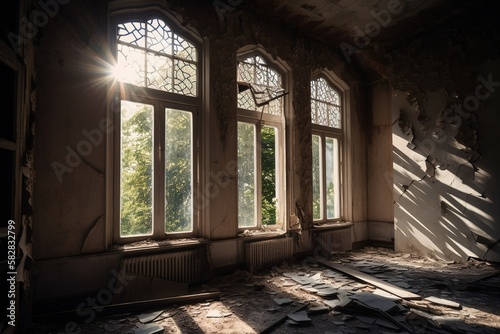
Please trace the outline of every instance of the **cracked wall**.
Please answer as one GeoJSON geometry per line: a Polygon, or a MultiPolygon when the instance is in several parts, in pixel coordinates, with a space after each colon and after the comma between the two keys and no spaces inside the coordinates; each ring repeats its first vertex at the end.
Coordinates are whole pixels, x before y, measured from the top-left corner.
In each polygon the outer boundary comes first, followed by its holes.
{"type": "MultiPolygon", "coordinates": [[[[392,109],[393,178],[394,200],[395,246],[396,250],[455,260],[465,260],[470,257],[499,261],[500,218],[500,182],[498,174],[500,162],[496,155],[499,150],[499,134],[494,125],[500,123],[500,30],[493,7],[483,6],[470,2],[460,2],[451,15],[435,22],[432,29],[420,31],[396,43],[388,43],[381,47],[388,65],[387,77],[393,89],[392,109]]],[[[485,1],[485,5],[498,6],[497,2],[485,1]]]]}
{"type": "MultiPolygon", "coordinates": [[[[497,174],[500,164],[496,156],[499,148],[498,132],[492,124],[500,124],[500,93],[492,91],[488,99],[482,100],[476,111],[467,111],[463,104],[471,95],[462,96],[462,104],[459,97],[444,90],[424,93],[422,105],[408,103],[408,93],[395,90],[393,94],[392,108],[395,234],[395,247],[397,251],[421,253],[428,256],[461,261],[471,257],[496,261],[500,261],[500,228],[498,218],[500,214],[500,181],[497,174]]],[[[500,78],[500,61],[486,63],[481,68],[482,76],[487,77],[490,73],[493,78],[500,78]]],[[[483,86],[482,93],[488,89],[483,86]]],[[[481,78],[475,82],[481,84],[481,78]]]]}

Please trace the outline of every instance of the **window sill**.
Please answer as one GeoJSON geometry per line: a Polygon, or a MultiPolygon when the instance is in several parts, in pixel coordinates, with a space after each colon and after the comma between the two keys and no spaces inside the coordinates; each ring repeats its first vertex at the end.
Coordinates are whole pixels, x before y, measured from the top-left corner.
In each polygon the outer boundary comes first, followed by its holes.
{"type": "Polygon", "coordinates": [[[149,251],[153,250],[166,249],[179,249],[199,246],[204,245],[208,243],[208,239],[198,238],[177,238],[179,239],[161,240],[144,240],[130,243],[126,244],[116,244],[110,247],[108,251],[126,252],[149,251]]]}
{"type": "Polygon", "coordinates": [[[238,234],[238,237],[243,240],[247,239],[251,240],[268,239],[278,238],[286,235],[288,233],[284,230],[278,230],[267,231],[261,230],[245,230],[245,231],[238,234]]]}
{"type": "Polygon", "coordinates": [[[311,230],[314,232],[318,232],[330,230],[334,230],[346,228],[353,226],[353,223],[349,222],[328,222],[326,223],[318,224],[314,224],[313,228],[311,230]]]}

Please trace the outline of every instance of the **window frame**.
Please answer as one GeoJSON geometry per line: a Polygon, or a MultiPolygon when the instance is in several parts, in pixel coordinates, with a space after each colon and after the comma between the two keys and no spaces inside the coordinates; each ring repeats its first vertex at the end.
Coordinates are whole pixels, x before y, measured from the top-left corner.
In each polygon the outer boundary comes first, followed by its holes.
{"type": "MultiPolygon", "coordinates": [[[[319,72],[311,77],[310,83],[321,78],[325,80],[332,89],[336,91],[340,99],[340,128],[331,127],[323,125],[316,124],[311,121],[311,138],[315,135],[320,137],[321,141],[320,147],[321,153],[320,172],[321,170],[321,208],[322,218],[318,219],[314,219],[314,213],[312,209],[312,215],[313,223],[317,225],[321,225],[330,223],[339,222],[345,219],[348,213],[346,211],[347,200],[346,181],[346,146],[345,141],[347,124],[346,109],[347,107],[345,101],[347,100],[345,90],[339,87],[336,81],[332,80],[325,72],[319,72]],[[335,138],[338,142],[338,174],[337,178],[339,183],[338,201],[338,210],[337,217],[332,218],[328,218],[327,212],[326,183],[326,138],[335,138]]],[[[317,99],[313,99],[311,94],[311,106],[317,99]]],[[[314,203],[314,197],[312,192],[310,193],[313,198],[312,203],[314,203]]]]}
{"type": "MultiPolygon", "coordinates": [[[[264,225],[266,230],[277,230],[286,229],[287,223],[285,214],[288,207],[286,192],[287,173],[286,152],[287,148],[286,141],[286,115],[288,107],[288,101],[285,94],[282,98],[282,115],[276,115],[264,112],[264,106],[260,107],[263,110],[257,111],[240,108],[237,101],[237,123],[241,122],[255,125],[256,138],[255,143],[256,165],[255,175],[262,175],[261,158],[260,150],[262,137],[261,132],[262,127],[267,126],[276,127],[278,154],[276,160],[277,164],[276,168],[277,176],[277,197],[278,205],[276,206],[277,214],[277,224],[271,225],[262,224],[262,178],[257,176],[255,193],[257,193],[256,200],[257,205],[256,209],[257,221],[256,226],[248,227],[240,226],[237,220],[237,225],[238,231],[251,230],[262,230],[264,225]]],[[[282,88],[287,89],[286,71],[282,65],[274,61],[260,48],[255,48],[248,52],[238,52],[237,59],[238,63],[250,57],[260,56],[265,62],[267,67],[271,68],[281,76],[281,80],[282,88]]],[[[238,65],[235,69],[238,71],[238,65]]],[[[239,72],[236,72],[237,77],[239,72]]]]}
{"type": "Polygon", "coordinates": [[[201,140],[207,132],[202,125],[203,103],[206,90],[203,72],[204,68],[205,56],[201,39],[189,32],[171,18],[168,14],[161,11],[145,11],[147,12],[112,16],[110,23],[110,37],[113,63],[116,63],[118,55],[117,42],[118,25],[127,22],[147,21],[153,19],[159,19],[166,23],[172,32],[193,44],[196,49],[196,96],[183,95],[171,92],[116,81],[111,84],[109,108],[115,131],[108,138],[108,148],[112,152],[108,167],[112,174],[108,181],[108,191],[112,195],[108,197],[108,201],[112,206],[112,212],[107,211],[111,218],[112,226],[107,238],[111,243],[124,244],[149,239],[161,240],[191,237],[196,237],[200,235],[200,222],[204,207],[198,205],[201,196],[200,185],[205,174],[203,165],[203,161],[201,140]],[[153,148],[153,233],[146,235],[120,236],[120,199],[121,115],[121,100],[153,105],[154,109],[153,148]],[[192,116],[192,199],[192,231],[168,233],[165,227],[165,146],[165,108],[176,109],[191,112],[192,116]]]}

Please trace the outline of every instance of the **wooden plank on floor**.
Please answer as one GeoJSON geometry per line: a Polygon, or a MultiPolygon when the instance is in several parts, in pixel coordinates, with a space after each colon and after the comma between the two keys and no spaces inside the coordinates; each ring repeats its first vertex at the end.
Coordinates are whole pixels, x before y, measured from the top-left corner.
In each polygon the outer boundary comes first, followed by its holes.
{"type": "Polygon", "coordinates": [[[364,282],[372,285],[390,293],[399,297],[406,300],[418,300],[422,299],[421,296],[389,283],[357,270],[349,267],[334,263],[334,262],[326,260],[318,260],[318,264],[319,263],[332,269],[339,271],[355,278],[364,282]]]}

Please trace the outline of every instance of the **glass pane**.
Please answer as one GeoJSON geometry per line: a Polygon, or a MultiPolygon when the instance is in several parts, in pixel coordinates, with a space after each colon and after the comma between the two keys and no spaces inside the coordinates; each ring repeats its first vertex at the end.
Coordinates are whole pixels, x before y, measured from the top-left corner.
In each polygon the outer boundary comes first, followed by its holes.
{"type": "Polygon", "coordinates": [[[320,78],[311,82],[311,115],[312,123],[335,128],[341,128],[340,99],[339,93],[323,78],[320,78]]]}
{"type": "Polygon", "coordinates": [[[165,141],[165,223],[166,233],[192,232],[193,228],[193,143],[192,113],[184,111],[166,108],[165,141]]]}
{"type": "Polygon", "coordinates": [[[141,47],[145,47],[145,23],[141,22],[127,22],[122,24],[118,24],[117,39],[124,43],[141,47]]]}
{"type": "Polygon", "coordinates": [[[321,140],[320,136],[314,135],[312,137],[312,156],[313,160],[312,164],[313,168],[313,183],[312,187],[313,197],[313,220],[320,220],[323,218],[322,191],[322,186],[321,188],[322,180],[322,168],[321,145],[321,140]]]}
{"type": "Polygon", "coordinates": [[[172,55],[172,33],[169,27],[162,20],[154,19],[148,21],[147,30],[147,48],[150,50],[161,52],[165,54],[172,55]]]}
{"type": "Polygon", "coordinates": [[[339,218],[339,177],[338,162],[339,164],[338,140],[335,138],[331,138],[327,137],[325,140],[325,147],[326,151],[325,153],[326,191],[327,219],[339,218]]]}
{"type": "Polygon", "coordinates": [[[123,82],[128,83],[139,86],[144,86],[145,70],[145,52],[141,50],[129,46],[118,44],[118,50],[117,65],[115,69],[115,76],[117,80],[123,82]]]}
{"type": "Polygon", "coordinates": [[[196,49],[194,45],[181,37],[178,35],[174,34],[173,39],[173,43],[174,55],[180,58],[193,61],[196,61],[197,57],[196,53],[196,49]]]}
{"type": "Polygon", "coordinates": [[[120,186],[120,236],[127,236],[152,234],[153,192],[152,180],[153,176],[153,106],[129,101],[121,101],[121,133],[120,186]]]}
{"type": "Polygon", "coordinates": [[[262,187],[262,200],[261,205],[262,219],[261,221],[263,225],[275,225],[277,218],[277,145],[277,129],[273,127],[265,126],[261,130],[261,157],[262,187]]]}
{"type": "Polygon", "coordinates": [[[174,79],[173,83],[174,87],[174,93],[190,96],[196,96],[197,70],[195,64],[174,59],[174,79]]]}
{"type": "Polygon", "coordinates": [[[194,44],[172,32],[163,20],[153,19],[146,23],[136,22],[129,22],[117,25],[117,63],[113,74],[117,80],[123,82],[142,87],[146,87],[189,96],[197,96],[197,51],[194,44]]]}
{"type": "Polygon", "coordinates": [[[237,134],[238,138],[238,218],[238,227],[253,227],[257,226],[256,213],[256,200],[255,157],[255,126],[252,124],[238,122],[238,130],[237,134]]]}
{"type": "Polygon", "coordinates": [[[148,53],[147,56],[148,57],[147,62],[147,87],[153,88],[165,91],[172,91],[172,59],[164,56],[159,56],[152,53],[148,53]]]}

